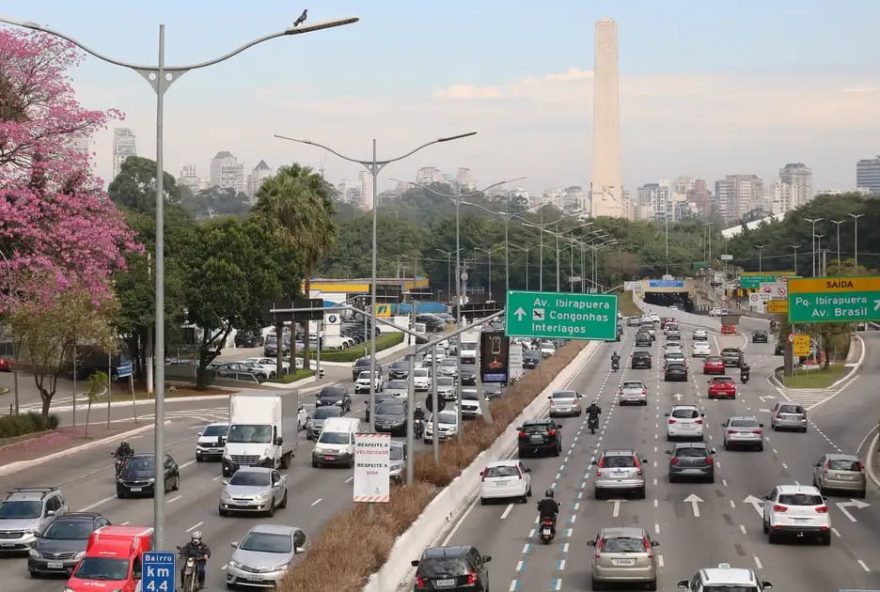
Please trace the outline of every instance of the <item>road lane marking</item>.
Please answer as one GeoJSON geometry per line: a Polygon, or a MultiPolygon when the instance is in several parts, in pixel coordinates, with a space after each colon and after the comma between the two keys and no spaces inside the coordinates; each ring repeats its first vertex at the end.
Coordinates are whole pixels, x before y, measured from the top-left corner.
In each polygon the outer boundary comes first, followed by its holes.
{"type": "MultiPolygon", "coordinates": [[[[530,548],[530,544],[526,542],[523,547],[521,554],[528,554],[530,548]]],[[[445,541],[444,542],[444,547],[448,541],[449,540],[445,541]]],[[[531,533],[530,535],[530,539],[531,537],[533,533],[531,533]]]]}
{"type": "Polygon", "coordinates": [[[871,571],[864,561],[859,559],[857,562],[862,567],[865,572],[869,572],[871,571]]]}
{"type": "Polygon", "coordinates": [[[627,500],[616,499],[614,500],[608,500],[608,502],[613,504],[612,517],[617,518],[619,515],[620,507],[621,503],[627,500]]]}
{"type": "Polygon", "coordinates": [[[107,502],[116,498],[116,496],[114,495],[102,499],[95,502],[84,507],[79,510],[81,512],[86,512],[91,510],[107,502]]]}
{"type": "Polygon", "coordinates": [[[655,534],[658,534],[659,536],[660,531],[660,527],[659,523],[655,523],[654,526],[655,534]]]}
{"type": "Polygon", "coordinates": [[[562,553],[568,553],[569,549],[569,543],[564,543],[562,547],[562,553]]]}
{"type": "Polygon", "coordinates": [[[204,521],[200,521],[184,531],[188,533],[190,533],[191,532],[197,528],[203,525],[204,521]]]}
{"type": "Polygon", "coordinates": [[[785,462],[781,462],[782,466],[785,470],[788,470],[789,467],[788,466],[785,462]]]}
{"type": "Polygon", "coordinates": [[[653,504],[654,508],[658,508],[659,500],[655,498],[653,500],[653,504]]]}
{"type": "Polygon", "coordinates": [[[739,527],[743,535],[747,535],[747,531],[745,526],[742,524],[740,524],[739,527]]]}
{"type": "Polygon", "coordinates": [[[221,568],[221,570],[225,570],[227,569],[227,565],[229,564],[225,563],[221,568]]]}
{"type": "Polygon", "coordinates": [[[758,569],[763,569],[763,565],[762,565],[761,561],[757,555],[755,555],[754,558],[755,563],[758,569]]]}
{"type": "Polygon", "coordinates": [[[729,501],[731,508],[734,508],[734,510],[736,506],[735,503],[733,499],[730,499],[729,501]]]}
{"type": "Polygon", "coordinates": [[[515,570],[516,572],[520,572],[523,570],[524,562],[523,560],[519,560],[516,565],[515,570]]]}
{"type": "Polygon", "coordinates": [[[565,569],[566,561],[565,559],[561,559],[558,563],[558,569],[559,571],[563,571],[565,569]]]}
{"type": "Polygon", "coordinates": [[[345,480],[345,482],[346,484],[352,482],[353,480],[353,476],[351,476],[345,480]]]}
{"type": "Polygon", "coordinates": [[[723,479],[722,477],[722,486],[725,488],[729,487],[728,486],[726,479],[723,479]]]}
{"type": "Polygon", "coordinates": [[[321,502],[323,498],[319,498],[317,499],[311,503],[312,508],[321,502]]]}
{"type": "Polygon", "coordinates": [[[442,543],[441,546],[446,546],[451,539],[454,535],[457,530],[467,517],[473,509],[480,497],[475,497],[470,506],[462,515],[451,530],[442,543]]]}
{"type": "Polygon", "coordinates": [[[179,469],[183,469],[196,463],[197,462],[193,459],[194,460],[190,460],[180,465],[179,464],[179,469]]]}
{"type": "Polygon", "coordinates": [[[515,592],[517,588],[518,583],[518,579],[513,579],[509,587],[508,591],[511,592],[515,592]]]}
{"type": "Polygon", "coordinates": [[[836,528],[832,527],[831,530],[838,538],[841,538],[841,534],[839,532],[836,528]]]}
{"type": "Polygon", "coordinates": [[[212,477],[212,481],[216,481],[220,480],[223,476],[222,474],[217,476],[213,478],[212,477]]]}
{"type": "Polygon", "coordinates": [[[562,587],[562,580],[558,578],[557,577],[554,581],[554,590],[556,591],[560,591],[562,587]]]}
{"type": "Polygon", "coordinates": [[[528,539],[530,539],[534,537],[537,531],[533,528],[534,529],[530,529],[529,533],[527,536],[528,539]]]}
{"type": "Polygon", "coordinates": [[[174,502],[182,498],[182,495],[178,495],[168,500],[167,501],[166,503],[169,504],[174,502]]]}
{"type": "Polygon", "coordinates": [[[122,526],[126,526],[126,525],[130,524],[129,520],[121,523],[122,526]]]}
{"type": "Polygon", "coordinates": [[[510,503],[506,508],[500,517],[501,520],[505,520],[508,516],[512,510],[514,505],[513,503],[510,503]]]}

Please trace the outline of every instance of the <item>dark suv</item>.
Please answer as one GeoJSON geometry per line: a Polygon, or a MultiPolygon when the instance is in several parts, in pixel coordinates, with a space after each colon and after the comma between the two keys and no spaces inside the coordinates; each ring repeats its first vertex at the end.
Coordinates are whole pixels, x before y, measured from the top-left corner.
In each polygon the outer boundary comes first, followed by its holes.
{"type": "Polygon", "coordinates": [[[338,384],[323,387],[318,394],[316,400],[316,407],[336,405],[341,407],[344,413],[351,410],[352,400],[347,387],[338,384]]]}
{"type": "Polygon", "coordinates": [[[99,513],[89,512],[76,512],[63,514],[50,523],[48,527],[37,534],[37,538],[29,553],[27,567],[31,576],[48,575],[70,575],[80,558],[78,555],[85,551],[91,533],[97,529],[110,524],[109,520],[99,513]]]}
{"type": "Polygon", "coordinates": [[[561,426],[551,419],[530,420],[518,427],[518,452],[520,457],[541,452],[549,452],[554,456],[559,456],[562,447],[560,430],[561,426]]]}
{"type": "Polygon", "coordinates": [[[763,330],[755,330],[752,335],[752,343],[768,343],[768,336],[767,331],[763,330]]]}
{"type": "Polygon", "coordinates": [[[492,557],[481,555],[473,546],[460,546],[434,547],[426,548],[420,559],[412,561],[412,565],[417,567],[413,592],[421,592],[439,590],[451,592],[487,592],[489,588],[489,577],[487,564],[492,557]]]}
{"type": "Polygon", "coordinates": [[[635,337],[635,343],[637,347],[649,347],[652,345],[653,341],[650,334],[646,331],[639,330],[635,337]]]}
{"type": "Polygon", "coordinates": [[[743,360],[743,354],[741,350],[737,348],[725,348],[721,350],[720,354],[724,363],[725,367],[740,367],[743,360]]]}
{"type": "Polygon", "coordinates": [[[671,362],[665,365],[664,380],[667,381],[687,381],[688,375],[687,367],[682,363],[671,362]]]}
{"type": "Polygon", "coordinates": [[[634,351],[631,358],[631,368],[636,369],[650,369],[652,366],[652,360],[650,352],[646,351],[634,351]]]}

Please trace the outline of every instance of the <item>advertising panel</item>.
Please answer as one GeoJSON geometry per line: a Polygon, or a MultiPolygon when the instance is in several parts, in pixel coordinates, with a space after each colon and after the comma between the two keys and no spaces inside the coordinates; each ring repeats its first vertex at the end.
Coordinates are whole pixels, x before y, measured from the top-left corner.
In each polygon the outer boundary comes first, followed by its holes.
{"type": "Polygon", "coordinates": [[[386,503],[390,501],[390,484],[389,473],[391,433],[373,433],[356,433],[355,438],[353,502],[386,503]]]}
{"type": "Polygon", "coordinates": [[[509,373],[509,340],[504,331],[482,331],[481,336],[480,353],[480,367],[482,382],[487,383],[507,383],[509,373]]]}

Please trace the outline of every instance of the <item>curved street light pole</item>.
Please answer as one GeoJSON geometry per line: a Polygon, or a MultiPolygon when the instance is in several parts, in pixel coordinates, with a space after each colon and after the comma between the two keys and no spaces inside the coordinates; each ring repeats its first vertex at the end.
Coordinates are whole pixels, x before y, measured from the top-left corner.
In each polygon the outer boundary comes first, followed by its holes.
{"type": "Polygon", "coordinates": [[[858,219],[866,215],[864,214],[856,214],[850,213],[849,216],[853,218],[854,222],[854,263],[855,267],[858,267],[858,219]]]}
{"type": "Polygon", "coordinates": [[[811,233],[812,247],[812,277],[816,277],[816,224],[825,218],[804,218],[804,221],[811,223],[812,227],[811,233]]]}
{"type": "Polygon", "coordinates": [[[755,245],[755,247],[758,251],[759,267],[759,272],[762,272],[762,252],[765,247],[766,249],[766,245],[761,244],[763,245],[755,245]]]}
{"type": "MultiPolygon", "coordinates": [[[[155,379],[155,428],[154,444],[157,461],[164,451],[164,395],[165,383],[164,370],[165,344],[164,327],[164,179],[163,163],[164,147],[164,95],[173,82],[191,70],[205,68],[227,60],[258,44],[281,37],[296,35],[357,23],[359,18],[353,17],[321,22],[312,25],[288,28],[284,30],[257,38],[221,56],[201,62],[180,66],[165,66],[165,25],[160,23],[158,39],[158,59],[156,65],[136,64],[115,59],[98,52],[66,34],[30,21],[0,17],[0,22],[52,35],[70,42],[87,53],[107,63],[132,70],[141,75],[156,93],[156,194],[155,231],[156,253],[154,353],[155,379]]],[[[154,534],[155,548],[164,549],[164,507],[165,501],[161,495],[156,495],[154,501],[154,534]]],[[[164,490],[163,462],[156,462],[155,491],[164,490]]]]}

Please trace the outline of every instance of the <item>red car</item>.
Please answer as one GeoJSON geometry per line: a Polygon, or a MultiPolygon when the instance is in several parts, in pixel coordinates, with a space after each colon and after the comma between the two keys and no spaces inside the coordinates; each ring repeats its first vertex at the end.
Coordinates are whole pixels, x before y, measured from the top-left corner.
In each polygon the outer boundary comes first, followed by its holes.
{"type": "Polygon", "coordinates": [[[722,324],[721,329],[721,335],[731,335],[736,334],[736,326],[728,324],[722,324]]]}
{"type": "Polygon", "coordinates": [[[0,357],[0,372],[11,372],[12,368],[12,361],[9,359],[4,357],[0,357]]]}
{"type": "Polygon", "coordinates": [[[732,378],[727,376],[721,376],[715,377],[709,382],[708,392],[708,396],[710,399],[722,397],[733,399],[736,397],[736,385],[732,378]]]}
{"type": "Polygon", "coordinates": [[[709,356],[704,360],[703,374],[725,374],[725,367],[723,359],[719,356],[709,356]]]}
{"type": "Polygon", "coordinates": [[[671,317],[665,317],[661,319],[661,329],[665,329],[667,325],[668,324],[672,323],[676,323],[676,319],[671,317]]]}

